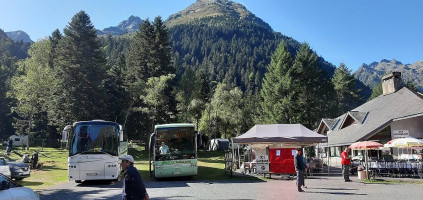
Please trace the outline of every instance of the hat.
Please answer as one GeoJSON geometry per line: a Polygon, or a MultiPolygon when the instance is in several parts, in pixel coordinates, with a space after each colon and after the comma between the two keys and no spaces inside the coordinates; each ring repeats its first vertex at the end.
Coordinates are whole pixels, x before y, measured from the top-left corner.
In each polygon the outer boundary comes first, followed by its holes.
{"type": "Polygon", "coordinates": [[[132,156],[130,155],[126,155],[119,158],[121,160],[126,160],[132,163],[134,163],[134,160],[132,156]]]}

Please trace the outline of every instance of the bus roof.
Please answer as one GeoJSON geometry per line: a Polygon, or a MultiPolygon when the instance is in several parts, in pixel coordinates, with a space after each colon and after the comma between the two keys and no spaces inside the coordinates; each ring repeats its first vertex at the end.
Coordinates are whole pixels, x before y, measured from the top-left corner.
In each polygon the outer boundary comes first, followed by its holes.
{"type": "Polygon", "coordinates": [[[155,125],[155,129],[160,128],[178,127],[195,127],[194,124],[184,123],[173,123],[171,124],[167,124],[155,125]]]}
{"type": "Polygon", "coordinates": [[[73,126],[80,125],[87,125],[91,124],[102,125],[114,125],[119,126],[118,123],[110,121],[98,120],[94,120],[90,121],[83,121],[75,122],[74,121],[73,126]]]}

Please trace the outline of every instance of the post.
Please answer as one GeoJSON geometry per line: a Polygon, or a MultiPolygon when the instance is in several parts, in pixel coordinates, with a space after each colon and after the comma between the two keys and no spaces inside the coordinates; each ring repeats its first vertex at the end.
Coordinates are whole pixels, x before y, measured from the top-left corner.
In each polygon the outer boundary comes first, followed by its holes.
{"type": "MultiPolygon", "coordinates": [[[[328,173],[327,171],[329,177],[330,169],[330,155],[329,157],[330,151],[329,143],[327,140],[327,145],[328,151],[325,153],[327,154],[328,164],[327,163],[328,167],[328,173]]],[[[323,172],[323,168],[322,166],[322,170],[323,172]]]]}
{"type": "Polygon", "coordinates": [[[367,156],[368,158],[367,147],[365,150],[365,162],[366,168],[365,166],[366,170],[366,179],[369,179],[368,168],[368,160],[367,156]]]}

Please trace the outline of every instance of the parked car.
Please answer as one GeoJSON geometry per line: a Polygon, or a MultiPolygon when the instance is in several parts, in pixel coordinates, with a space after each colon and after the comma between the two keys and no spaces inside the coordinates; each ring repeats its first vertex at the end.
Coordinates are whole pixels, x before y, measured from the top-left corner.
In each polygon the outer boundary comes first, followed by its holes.
{"type": "Polygon", "coordinates": [[[0,200],[13,200],[17,199],[24,200],[39,200],[39,196],[31,189],[18,184],[12,181],[11,179],[4,175],[0,173],[0,200]]]}
{"type": "Polygon", "coordinates": [[[0,157],[0,173],[1,173],[10,178],[11,178],[11,173],[10,168],[6,161],[5,162],[4,158],[0,157]]]}
{"type": "Polygon", "coordinates": [[[16,180],[21,180],[30,176],[30,169],[29,165],[24,163],[18,162],[8,162],[5,158],[1,157],[0,158],[0,172],[9,177],[16,180]]]}

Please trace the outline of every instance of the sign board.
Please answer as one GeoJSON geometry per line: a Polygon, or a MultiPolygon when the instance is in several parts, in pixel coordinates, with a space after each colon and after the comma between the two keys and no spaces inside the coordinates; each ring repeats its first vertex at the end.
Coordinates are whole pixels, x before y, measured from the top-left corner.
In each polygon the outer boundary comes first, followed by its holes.
{"type": "Polygon", "coordinates": [[[409,137],[409,131],[407,130],[393,130],[393,139],[402,138],[409,137]]]}
{"type": "Polygon", "coordinates": [[[256,167],[257,167],[256,169],[258,174],[263,173],[268,173],[269,171],[269,156],[267,155],[260,155],[256,154],[256,167]]]}
{"type": "Polygon", "coordinates": [[[296,150],[292,150],[292,156],[295,156],[297,152],[296,150]]]}
{"type": "Polygon", "coordinates": [[[280,150],[276,150],[276,156],[280,156],[281,152],[280,150]]]}

